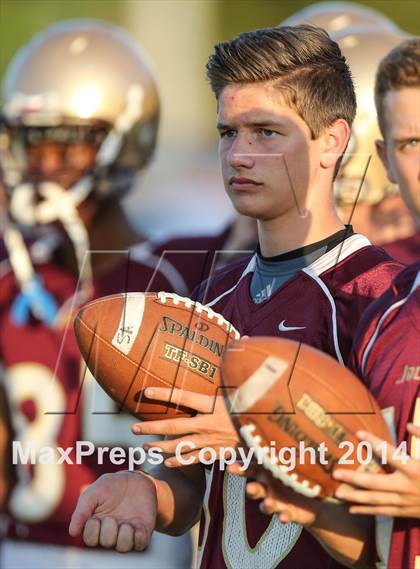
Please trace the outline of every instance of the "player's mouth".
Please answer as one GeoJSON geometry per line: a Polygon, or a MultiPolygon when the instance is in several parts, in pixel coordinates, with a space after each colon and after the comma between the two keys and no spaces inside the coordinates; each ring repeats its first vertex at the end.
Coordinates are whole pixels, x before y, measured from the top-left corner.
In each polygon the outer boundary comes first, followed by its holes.
{"type": "Polygon", "coordinates": [[[263,185],[263,184],[256,181],[252,179],[243,177],[233,176],[229,178],[229,186],[232,190],[237,191],[250,191],[254,190],[263,185]]]}

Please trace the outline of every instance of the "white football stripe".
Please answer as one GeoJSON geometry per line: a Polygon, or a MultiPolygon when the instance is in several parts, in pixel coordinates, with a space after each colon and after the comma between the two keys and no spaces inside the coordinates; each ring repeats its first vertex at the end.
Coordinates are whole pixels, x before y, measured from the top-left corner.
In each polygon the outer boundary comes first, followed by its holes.
{"type": "Polygon", "coordinates": [[[267,393],[280,377],[281,377],[288,367],[288,362],[277,357],[268,356],[256,371],[231,395],[230,400],[231,406],[230,411],[234,413],[241,413],[245,412],[267,393]]]}
{"type": "Polygon", "coordinates": [[[129,353],[134,343],[140,329],[143,318],[145,303],[145,295],[142,293],[131,293],[123,295],[124,304],[119,324],[113,338],[112,343],[113,346],[126,355],[129,353]]]}

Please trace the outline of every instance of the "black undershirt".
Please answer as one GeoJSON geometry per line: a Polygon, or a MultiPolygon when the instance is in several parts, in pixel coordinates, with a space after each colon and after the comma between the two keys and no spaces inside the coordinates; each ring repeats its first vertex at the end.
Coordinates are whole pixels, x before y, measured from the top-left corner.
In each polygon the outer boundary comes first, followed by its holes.
{"type": "Polygon", "coordinates": [[[268,298],[275,292],[288,280],[293,277],[296,273],[314,262],[323,255],[341,243],[348,237],[354,233],[351,225],[347,225],[345,228],[318,242],[307,245],[286,253],[271,257],[264,257],[261,253],[259,244],[257,248],[256,265],[251,281],[251,295],[254,303],[259,304],[268,298]]]}

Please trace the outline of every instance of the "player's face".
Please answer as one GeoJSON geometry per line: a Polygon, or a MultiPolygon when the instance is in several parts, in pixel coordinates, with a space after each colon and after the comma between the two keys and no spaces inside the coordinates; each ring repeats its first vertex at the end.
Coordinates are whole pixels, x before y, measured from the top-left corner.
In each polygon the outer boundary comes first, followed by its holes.
{"type": "Polygon", "coordinates": [[[28,180],[38,182],[47,181],[51,181],[59,184],[62,188],[67,189],[72,186],[75,182],[84,175],[89,168],[93,165],[97,150],[94,146],[86,143],[68,144],[42,142],[37,144],[32,144],[27,148],[28,168],[27,172],[28,180]]]}
{"type": "MultiPolygon", "coordinates": [[[[24,177],[24,181],[32,184],[38,200],[42,202],[43,198],[38,185],[44,182],[53,182],[59,185],[62,189],[67,190],[87,174],[94,164],[99,145],[82,142],[76,142],[69,144],[46,141],[29,143],[26,147],[27,166],[24,177]]],[[[79,217],[86,226],[90,226],[98,210],[99,203],[91,194],[77,206],[79,217]]]]}
{"type": "Polygon", "coordinates": [[[309,186],[313,184],[319,162],[320,150],[318,140],[312,140],[309,128],[300,116],[284,102],[279,89],[268,83],[231,85],[224,88],[218,100],[218,128],[220,136],[219,152],[223,177],[226,190],[235,208],[239,213],[265,221],[305,207],[305,201],[309,186]]]}
{"type": "Polygon", "coordinates": [[[378,149],[381,157],[387,170],[390,180],[398,184],[401,194],[409,209],[420,216],[420,88],[405,88],[397,91],[391,91],[386,94],[384,101],[384,106],[386,129],[385,143],[381,153],[379,147],[378,149]]]}

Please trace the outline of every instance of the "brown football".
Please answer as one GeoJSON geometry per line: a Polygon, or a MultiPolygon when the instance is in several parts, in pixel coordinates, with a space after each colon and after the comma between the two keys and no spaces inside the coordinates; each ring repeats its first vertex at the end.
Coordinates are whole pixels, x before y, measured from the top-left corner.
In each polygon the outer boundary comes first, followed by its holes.
{"type": "Polygon", "coordinates": [[[257,462],[270,471],[273,477],[305,496],[334,501],[334,492],[340,484],[330,476],[336,466],[372,472],[385,472],[380,463],[376,461],[365,443],[360,443],[355,434],[359,430],[370,431],[382,439],[391,442],[390,434],[376,402],[360,380],[351,372],[329,356],[309,346],[290,340],[267,337],[252,337],[232,342],[224,354],[222,368],[222,387],[228,409],[245,445],[254,450],[257,462]],[[324,450],[319,451],[319,446],[322,442],[324,450]],[[291,454],[295,452],[295,465],[291,454]]]}
{"type": "Polygon", "coordinates": [[[194,410],[179,407],[171,402],[158,403],[145,397],[144,390],[148,387],[175,387],[214,396],[220,386],[220,373],[221,357],[228,343],[239,336],[235,328],[220,315],[198,303],[174,294],[160,293],[136,293],[118,294],[98,299],[87,304],[81,309],[75,319],[75,332],[81,353],[94,377],[111,398],[127,411],[143,421],[194,415],[194,410]]]}

